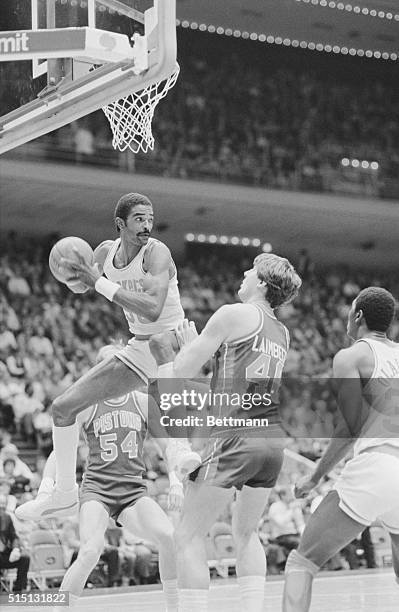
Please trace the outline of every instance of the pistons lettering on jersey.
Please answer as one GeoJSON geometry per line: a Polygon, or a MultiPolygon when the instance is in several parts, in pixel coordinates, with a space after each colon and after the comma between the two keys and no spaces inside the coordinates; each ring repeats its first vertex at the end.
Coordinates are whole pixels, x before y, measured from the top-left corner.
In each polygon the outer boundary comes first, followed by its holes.
{"type": "Polygon", "coordinates": [[[141,293],[143,292],[143,279],[126,279],[122,280],[118,280],[117,283],[124,289],[132,292],[141,293]]]}
{"type": "Polygon", "coordinates": [[[94,433],[97,439],[100,435],[115,429],[126,428],[138,431],[141,431],[142,421],[140,416],[130,411],[122,410],[114,410],[114,411],[106,413],[95,419],[93,423],[94,433]]]}
{"type": "Polygon", "coordinates": [[[271,341],[263,336],[256,335],[252,347],[252,351],[265,353],[275,358],[284,363],[286,359],[287,351],[280,345],[275,342],[271,341]]]}

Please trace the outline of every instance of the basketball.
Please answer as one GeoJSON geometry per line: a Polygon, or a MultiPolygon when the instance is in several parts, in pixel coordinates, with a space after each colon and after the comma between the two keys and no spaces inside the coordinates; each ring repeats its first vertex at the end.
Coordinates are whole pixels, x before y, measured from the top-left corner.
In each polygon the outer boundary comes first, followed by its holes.
{"type": "Polygon", "coordinates": [[[67,237],[58,241],[52,248],[49,257],[49,266],[52,273],[55,278],[62,283],[67,284],[76,280],[74,273],[69,269],[61,264],[62,259],[65,258],[78,261],[75,248],[88,264],[93,264],[94,258],[94,254],[90,245],[82,239],[77,237],[67,237]]]}

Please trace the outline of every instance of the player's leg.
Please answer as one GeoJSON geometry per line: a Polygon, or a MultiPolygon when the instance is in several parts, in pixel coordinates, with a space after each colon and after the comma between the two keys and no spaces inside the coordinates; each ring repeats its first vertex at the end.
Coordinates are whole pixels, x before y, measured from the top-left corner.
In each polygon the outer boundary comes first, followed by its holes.
{"type": "MultiPolygon", "coordinates": [[[[179,348],[176,336],[173,331],[165,331],[167,332],[153,335],[149,341],[149,348],[158,366],[157,381],[158,379],[158,388],[160,395],[182,394],[184,389],[182,382],[176,379],[174,374],[173,365],[174,360],[179,348]]],[[[201,458],[197,452],[193,451],[182,429],[180,429],[180,438],[169,438],[159,441],[164,444],[166,458],[170,467],[177,466],[177,473],[180,479],[197,469],[201,462],[201,458]]]]}
{"type": "Polygon", "coordinates": [[[151,541],[157,545],[159,553],[159,571],[165,597],[167,612],[177,612],[178,604],[176,554],[173,525],[161,507],[151,498],[144,496],[137,501],[134,506],[125,509],[120,515],[118,521],[128,530],[138,536],[151,541]]]}
{"type": "Polygon", "coordinates": [[[210,529],[224,509],[228,502],[232,500],[234,489],[228,489],[189,482],[186,491],[181,520],[176,529],[177,561],[179,593],[179,603],[181,612],[206,612],[208,608],[208,593],[210,581],[206,550],[206,537],[210,529]]]}
{"type": "Polygon", "coordinates": [[[233,534],[236,550],[236,571],[238,579],[242,609],[248,612],[261,612],[263,608],[266,571],[266,555],[257,532],[258,525],[266,506],[271,489],[261,488],[244,487],[238,494],[234,508],[232,524],[233,534]]]}
{"type": "Polygon", "coordinates": [[[135,372],[118,359],[113,357],[100,363],[92,368],[61,395],[55,399],[52,406],[54,423],[53,432],[53,441],[56,460],[56,487],[52,496],[48,501],[42,511],[50,514],[52,509],[67,506],[77,501],[76,473],[76,460],[78,440],[78,427],[76,423],[76,417],[79,412],[101,400],[117,397],[125,394],[143,384],[143,379],[135,372]]]}
{"type": "Polygon", "coordinates": [[[286,576],[283,600],[283,612],[308,612],[311,601],[313,579],[320,568],[333,556],[359,535],[359,533],[367,526],[354,520],[339,507],[340,500],[337,491],[330,491],[313,514],[310,516],[300,542],[298,549],[291,552],[287,560],[285,572],[286,576]]]}
{"type": "Polygon", "coordinates": [[[99,501],[91,500],[84,503],[81,508],[79,520],[80,540],[80,546],[78,555],[75,561],[67,571],[62,582],[60,589],[69,592],[73,603],[80,597],[86,583],[87,579],[99,560],[104,548],[104,535],[108,526],[109,520],[109,514],[103,505],[99,501]]]}

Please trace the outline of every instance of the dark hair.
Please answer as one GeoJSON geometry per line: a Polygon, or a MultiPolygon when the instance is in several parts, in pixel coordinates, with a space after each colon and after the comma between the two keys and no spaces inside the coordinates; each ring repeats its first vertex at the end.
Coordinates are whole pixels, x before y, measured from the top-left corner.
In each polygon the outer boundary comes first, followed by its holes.
{"type": "Polygon", "coordinates": [[[367,327],[371,331],[375,331],[386,332],[392,323],[395,315],[395,300],[392,294],[384,288],[378,287],[369,287],[362,290],[357,297],[355,303],[355,312],[362,310],[367,327]]]}
{"type": "Polygon", "coordinates": [[[139,205],[148,206],[152,207],[152,202],[145,196],[141,194],[137,193],[130,193],[122,196],[117,203],[115,208],[114,215],[114,220],[116,228],[119,233],[120,229],[116,223],[116,217],[122,218],[126,222],[127,219],[131,211],[134,207],[139,205]]]}

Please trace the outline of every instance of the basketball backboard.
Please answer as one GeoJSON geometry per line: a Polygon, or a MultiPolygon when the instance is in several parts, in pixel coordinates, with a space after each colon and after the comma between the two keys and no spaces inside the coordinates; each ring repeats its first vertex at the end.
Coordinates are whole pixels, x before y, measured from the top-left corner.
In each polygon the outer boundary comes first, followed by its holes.
{"type": "Polygon", "coordinates": [[[24,16],[23,29],[11,28],[0,33],[0,61],[9,61],[11,74],[16,65],[12,63],[31,59],[28,78],[31,90],[37,92],[39,83],[43,86],[35,99],[0,118],[0,153],[8,150],[73,121],[132,93],[154,85],[168,78],[176,69],[176,0],[29,0],[30,14],[24,16]]]}

